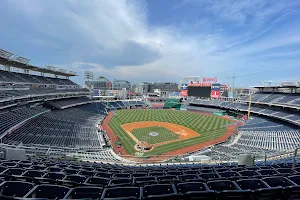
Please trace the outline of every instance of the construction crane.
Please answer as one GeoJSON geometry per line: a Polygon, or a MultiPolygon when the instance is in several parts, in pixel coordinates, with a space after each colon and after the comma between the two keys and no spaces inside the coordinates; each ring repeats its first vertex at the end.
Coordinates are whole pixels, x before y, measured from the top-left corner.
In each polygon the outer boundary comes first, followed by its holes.
{"type": "Polygon", "coordinates": [[[264,86],[264,84],[268,84],[269,87],[272,83],[272,81],[270,80],[267,81],[262,81],[258,82],[260,83],[260,85],[264,86]]]}
{"type": "Polygon", "coordinates": [[[226,76],[226,78],[232,78],[232,88],[231,86],[232,90],[232,95],[234,92],[235,79],[240,76],[250,75],[260,73],[267,71],[268,70],[261,70],[263,71],[258,71],[242,74],[237,74],[236,76],[235,72],[233,76],[226,76]]]}

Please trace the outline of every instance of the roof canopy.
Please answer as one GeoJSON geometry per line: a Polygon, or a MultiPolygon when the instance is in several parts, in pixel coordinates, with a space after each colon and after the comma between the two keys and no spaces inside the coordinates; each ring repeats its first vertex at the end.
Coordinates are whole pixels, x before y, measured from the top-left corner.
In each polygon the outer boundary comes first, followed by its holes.
{"type": "Polygon", "coordinates": [[[39,67],[28,64],[30,60],[13,54],[4,50],[0,49],[0,65],[8,66],[21,69],[39,72],[43,73],[52,74],[59,76],[77,76],[76,72],[68,71],[63,69],[59,69],[55,67],[51,66],[46,66],[46,68],[39,67]]]}

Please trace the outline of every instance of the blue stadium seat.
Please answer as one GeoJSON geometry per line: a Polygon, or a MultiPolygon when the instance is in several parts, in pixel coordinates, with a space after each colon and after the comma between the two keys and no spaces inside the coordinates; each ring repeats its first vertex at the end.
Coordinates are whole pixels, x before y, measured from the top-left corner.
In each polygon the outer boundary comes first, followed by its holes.
{"type": "Polygon", "coordinates": [[[284,175],[292,175],[293,174],[297,172],[290,168],[277,168],[276,170],[279,174],[284,175]]]}
{"type": "Polygon", "coordinates": [[[141,195],[142,193],[140,188],[138,187],[112,187],[114,188],[109,188],[105,189],[102,195],[102,198],[100,199],[107,200],[111,200],[115,199],[116,200],[140,199],[141,199],[141,195]]]}
{"type": "Polygon", "coordinates": [[[111,187],[126,186],[131,186],[132,184],[132,179],[130,178],[114,178],[110,180],[109,185],[111,187]]]}
{"type": "Polygon", "coordinates": [[[177,192],[175,186],[170,184],[156,184],[154,185],[147,185],[143,187],[143,198],[146,199],[158,199],[171,200],[177,197],[177,192]]]}
{"type": "Polygon", "coordinates": [[[113,178],[131,178],[131,174],[129,173],[115,173],[113,176],[113,178]]]}
{"type": "Polygon", "coordinates": [[[58,167],[52,166],[45,169],[48,171],[51,172],[60,172],[62,169],[58,167]]]}
{"type": "Polygon", "coordinates": [[[265,188],[269,188],[268,187],[265,182],[264,182],[259,179],[243,179],[241,180],[237,180],[236,182],[239,187],[243,190],[256,190],[265,188]]]}
{"type": "Polygon", "coordinates": [[[277,187],[284,187],[296,185],[288,179],[289,178],[277,176],[275,177],[269,177],[263,178],[261,179],[269,185],[267,186],[274,187],[272,188],[277,187]]]}
{"type": "Polygon", "coordinates": [[[288,176],[289,180],[290,180],[295,183],[295,184],[300,185],[300,175],[291,175],[293,176],[288,176]]]}
{"type": "Polygon", "coordinates": [[[264,169],[256,171],[261,175],[264,176],[269,175],[267,176],[274,175],[278,174],[278,172],[272,169],[264,169]]]}
{"type": "Polygon", "coordinates": [[[76,174],[80,171],[74,169],[69,168],[65,169],[61,172],[68,175],[72,174],[76,174]]]}
{"type": "Polygon", "coordinates": [[[100,187],[104,187],[108,186],[110,179],[99,177],[91,177],[87,179],[85,183],[85,185],[88,185],[100,187]]]}
{"type": "Polygon", "coordinates": [[[44,178],[55,180],[62,180],[66,175],[64,173],[48,172],[50,173],[46,173],[43,177],[44,178]]]}
{"type": "Polygon", "coordinates": [[[103,188],[99,187],[87,187],[83,186],[81,187],[77,187],[73,189],[70,190],[66,195],[64,199],[100,199],[102,194],[103,188]]]}
{"type": "Polygon", "coordinates": [[[184,183],[181,183],[177,184],[176,188],[180,199],[195,199],[206,200],[210,200],[215,199],[215,194],[214,192],[209,190],[206,184],[201,182],[188,182],[184,183]]]}
{"type": "Polygon", "coordinates": [[[22,197],[26,195],[34,186],[34,185],[35,184],[26,182],[12,181],[6,181],[8,182],[4,182],[0,185],[1,195],[5,196],[18,197],[22,197]]]}
{"type": "Polygon", "coordinates": [[[159,176],[158,175],[157,180],[159,184],[163,184],[167,183],[165,184],[169,183],[167,184],[175,183],[179,182],[179,180],[177,176],[173,175],[165,175],[163,176],[159,176]]]}
{"type": "Polygon", "coordinates": [[[157,181],[156,177],[153,176],[149,177],[151,176],[147,176],[145,177],[140,177],[134,178],[134,184],[137,186],[141,186],[153,184],[157,183],[157,181]]]}
{"type": "Polygon", "coordinates": [[[43,185],[43,184],[37,186],[24,196],[26,198],[40,198],[57,199],[61,199],[65,197],[66,195],[70,190],[70,188],[64,186],[52,185],[43,185]]]}
{"type": "Polygon", "coordinates": [[[20,175],[24,173],[26,171],[24,169],[20,168],[10,168],[5,171],[1,173],[3,174],[8,175],[20,175]]]}
{"type": "Polygon", "coordinates": [[[91,171],[81,170],[83,171],[79,171],[78,173],[79,175],[88,176],[94,176],[95,172],[91,171]]]}
{"type": "Polygon", "coordinates": [[[192,182],[196,181],[200,182],[199,181],[203,182],[204,180],[199,178],[199,176],[197,175],[190,174],[186,175],[182,175],[178,176],[179,180],[184,182],[188,182],[192,181],[192,182]]]}
{"type": "Polygon", "coordinates": [[[148,176],[148,173],[133,173],[132,176],[134,178],[140,177],[144,177],[148,176]]]}
{"type": "Polygon", "coordinates": [[[215,181],[209,181],[208,180],[207,185],[210,190],[218,191],[229,190],[238,190],[240,189],[236,183],[228,180],[217,180],[215,181]]]}
{"type": "Polygon", "coordinates": [[[94,176],[105,178],[110,178],[114,175],[113,174],[101,172],[99,172],[94,176]]]}
{"type": "Polygon", "coordinates": [[[196,170],[187,170],[186,169],[185,174],[199,174],[200,172],[196,170]]]}
{"type": "Polygon", "coordinates": [[[67,177],[66,175],[62,181],[62,183],[67,185],[76,186],[83,184],[87,179],[85,176],[79,175],[67,175],[67,177]]]}
{"type": "Polygon", "coordinates": [[[198,176],[201,178],[206,180],[210,179],[214,179],[219,178],[218,174],[214,173],[202,173],[198,176]]]}
{"type": "Polygon", "coordinates": [[[29,171],[25,171],[22,175],[23,176],[34,178],[35,177],[42,177],[44,174],[44,172],[37,170],[27,170],[29,171]]]}
{"type": "Polygon", "coordinates": [[[242,176],[252,177],[253,176],[258,176],[259,174],[255,172],[257,171],[251,170],[241,170],[243,171],[239,171],[239,174],[242,176]]]}

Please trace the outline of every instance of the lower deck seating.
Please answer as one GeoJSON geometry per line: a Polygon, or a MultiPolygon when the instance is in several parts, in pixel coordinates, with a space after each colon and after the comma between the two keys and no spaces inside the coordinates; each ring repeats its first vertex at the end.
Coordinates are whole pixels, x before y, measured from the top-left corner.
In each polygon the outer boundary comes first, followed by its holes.
{"type": "Polygon", "coordinates": [[[12,141],[18,141],[24,144],[38,144],[55,146],[64,147],[81,147],[79,148],[101,147],[100,137],[98,133],[97,125],[99,121],[103,120],[105,116],[105,106],[101,103],[93,103],[63,110],[58,110],[50,112],[29,121],[24,125],[10,134],[4,137],[4,143],[8,143],[12,141]]]}
{"type": "Polygon", "coordinates": [[[25,120],[30,118],[41,113],[48,111],[49,109],[38,106],[34,107],[18,107],[11,110],[5,110],[0,112],[0,135],[4,133],[13,127],[17,125],[25,120]]]}

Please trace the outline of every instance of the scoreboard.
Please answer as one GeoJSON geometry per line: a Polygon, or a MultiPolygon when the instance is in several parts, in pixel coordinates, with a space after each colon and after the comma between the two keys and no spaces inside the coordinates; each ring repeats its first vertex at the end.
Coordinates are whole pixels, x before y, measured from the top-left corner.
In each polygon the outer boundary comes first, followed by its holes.
{"type": "Polygon", "coordinates": [[[211,95],[211,87],[209,86],[189,86],[187,92],[188,92],[188,96],[199,97],[204,97],[209,98],[211,95]]]}
{"type": "Polygon", "coordinates": [[[221,84],[219,83],[194,83],[188,85],[187,94],[188,96],[195,97],[212,98],[219,98],[221,94],[221,84]]]}

